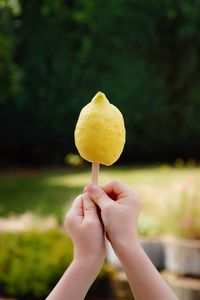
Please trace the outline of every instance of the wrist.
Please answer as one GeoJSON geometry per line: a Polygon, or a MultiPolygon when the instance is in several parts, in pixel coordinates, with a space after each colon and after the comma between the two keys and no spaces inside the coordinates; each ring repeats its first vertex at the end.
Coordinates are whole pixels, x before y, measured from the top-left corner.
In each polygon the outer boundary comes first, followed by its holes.
{"type": "Polygon", "coordinates": [[[137,246],[137,244],[139,244],[138,236],[136,231],[131,231],[133,232],[128,232],[121,234],[119,234],[111,235],[110,242],[113,248],[114,249],[119,250],[117,249],[121,250],[125,249],[130,246],[133,247],[137,246]],[[116,238],[111,238],[114,236],[116,238]]]}
{"type": "Polygon", "coordinates": [[[119,239],[113,243],[111,242],[113,248],[116,254],[120,260],[124,257],[128,257],[129,255],[133,256],[135,252],[136,253],[142,249],[138,239],[133,237],[125,239],[126,238],[119,239]]]}
{"type": "Polygon", "coordinates": [[[79,267],[81,269],[87,271],[85,272],[97,273],[99,272],[101,268],[104,261],[104,259],[97,258],[95,255],[90,255],[92,256],[87,255],[89,256],[83,258],[81,257],[74,257],[73,261],[72,263],[79,267]]]}

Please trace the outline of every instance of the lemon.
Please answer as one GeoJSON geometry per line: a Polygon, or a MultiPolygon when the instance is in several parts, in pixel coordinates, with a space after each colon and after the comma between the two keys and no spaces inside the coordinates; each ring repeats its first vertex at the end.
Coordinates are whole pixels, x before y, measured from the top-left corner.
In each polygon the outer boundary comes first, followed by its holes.
{"type": "Polygon", "coordinates": [[[89,104],[86,105],[81,111],[76,125],[75,132],[75,144],[78,150],[81,157],[90,162],[100,163],[108,166],[113,164],[120,156],[123,150],[125,142],[125,135],[126,135],[123,117],[121,113],[115,106],[110,103],[106,97],[102,92],[98,92],[89,104]]]}

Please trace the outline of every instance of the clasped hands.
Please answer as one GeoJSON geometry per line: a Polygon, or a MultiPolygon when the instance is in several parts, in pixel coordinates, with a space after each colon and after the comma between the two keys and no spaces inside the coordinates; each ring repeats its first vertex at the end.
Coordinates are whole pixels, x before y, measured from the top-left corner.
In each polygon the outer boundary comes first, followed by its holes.
{"type": "Polygon", "coordinates": [[[65,222],[66,229],[73,242],[74,250],[74,255],[73,260],[68,268],[56,286],[46,300],[64,300],[68,299],[79,300],[83,300],[85,297],[89,288],[92,284],[97,276],[101,268],[105,258],[105,239],[108,238],[125,271],[133,294],[135,299],[140,300],[179,300],[160,275],[147,256],[140,245],[137,236],[137,223],[140,210],[140,200],[138,194],[125,185],[120,182],[115,181],[100,187],[94,185],[90,185],[84,189],[84,193],[76,198],[66,217],[65,222]]]}
{"type": "Polygon", "coordinates": [[[106,238],[109,240],[116,254],[122,246],[133,242],[138,243],[136,227],[140,209],[140,202],[139,195],[127,186],[118,181],[114,181],[102,186],[90,185],[85,188],[83,194],[78,196],[74,201],[71,208],[66,216],[65,223],[66,230],[72,240],[74,248],[74,261],[83,266],[86,262],[91,264],[96,271],[98,273],[104,261],[106,253],[105,248],[105,242],[106,238]]]}

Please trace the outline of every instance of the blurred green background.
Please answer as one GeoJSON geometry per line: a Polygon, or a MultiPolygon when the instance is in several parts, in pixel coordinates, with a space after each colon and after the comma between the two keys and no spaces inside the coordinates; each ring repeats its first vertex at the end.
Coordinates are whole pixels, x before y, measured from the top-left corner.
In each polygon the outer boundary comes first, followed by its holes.
{"type": "MultiPolygon", "coordinates": [[[[80,111],[98,91],[104,92],[109,100],[120,109],[124,116],[127,133],[127,141],[121,157],[114,167],[101,167],[100,184],[116,179],[122,180],[140,193],[142,200],[142,211],[138,227],[139,233],[146,236],[154,237],[170,231],[184,237],[200,237],[200,223],[193,220],[200,220],[199,198],[200,190],[200,169],[198,164],[200,157],[200,36],[200,0],[165,0],[161,1],[153,0],[98,0],[94,1],[80,0],[0,0],[0,213],[0,296],[32,300],[44,298],[54,286],[70,262],[72,253],[72,245],[61,229],[64,216],[75,196],[82,192],[84,186],[90,182],[91,166],[78,157],[73,135],[76,122],[80,111]],[[53,228],[49,228],[49,215],[53,220],[53,228]]],[[[101,299],[103,289],[101,283],[110,273],[105,265],[99,279],[100,285],[95,287],[88,299],[101,299]]]]}
{"type": "Polygon", "coordinates": [[[0,161],[2,165],[15,164],[43,165],[48,164],[62,164],[66,153],[75,152],[73,133],[80,109],[100,90],[106,93],[109,100],[121,110],[124,116],[127,132],[127,142],[121,160],[127,163],[166,160],[172,160],[178,157],[187,158],[193,157],[200,159],[200,133],[199,118],[200,102],[199,98],[200,88],[200,37],[199,33],[200,23],[199,13],[200,9],[200,0],[173,1],[169,0],[161,1],[137,0],[132,1],[116,0],[105,1],[101,0],[92,1],[80,0],[36,0],[32,1],[0,0],[0,141],[0,161]]]}

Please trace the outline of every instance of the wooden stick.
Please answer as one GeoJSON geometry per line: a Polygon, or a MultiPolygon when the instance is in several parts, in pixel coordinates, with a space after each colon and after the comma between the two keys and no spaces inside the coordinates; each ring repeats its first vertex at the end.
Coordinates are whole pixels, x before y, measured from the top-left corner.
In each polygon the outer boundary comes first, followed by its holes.
{"type": "Polygon", "coordinates": [[[98,185],[99,170],[100,164],[98,163],[94,163],[93,161],[92,166],[92,170],[91,183],[97,185],[98,185]]]}

